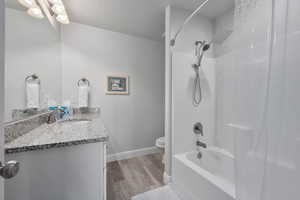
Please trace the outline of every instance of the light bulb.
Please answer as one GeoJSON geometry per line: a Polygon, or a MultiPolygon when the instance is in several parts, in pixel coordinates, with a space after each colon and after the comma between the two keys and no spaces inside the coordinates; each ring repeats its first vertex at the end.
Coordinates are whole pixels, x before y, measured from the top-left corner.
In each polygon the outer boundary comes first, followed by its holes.
{"type": "Polygon", "coordinates": [[[69,24],[70,22],[67,15],[58,15],[56,18],[57,21],[63,24],[69,24]]]}
{"type": "Polygon", "coordinates": [[[52,11],[58,15],[61,14],[65,14],[65,9],[63,5],[61,4],[54,4],[51,9],[54,10],[52,11]]]}
{"type": "Polygon", "coordinates": [[[19,3],[25,7],[30,8],[32,8],[36,6],[36,4],[35,0],[18,0],[19,3]]]}
{"type": "Polygon", "coordinates": [[[40,8],[39,7],[35,7],[33,8],[29,8],[27,12],[30,16],[41,19],[45,17],[44,16],[40,8]]]}

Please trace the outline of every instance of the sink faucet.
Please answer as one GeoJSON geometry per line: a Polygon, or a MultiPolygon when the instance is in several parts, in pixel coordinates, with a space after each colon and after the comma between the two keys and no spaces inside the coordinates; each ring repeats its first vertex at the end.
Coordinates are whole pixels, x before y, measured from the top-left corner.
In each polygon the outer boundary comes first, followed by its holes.
{"type": "Polygon", "coordinates": [[[59,106],[56,110],[57,114],[58,112],[59,119],[62,119],[66,113],[65,110],[60,107],[59,106]]]}
{"type": "Polygon", "coordinates": [[[51,112],[48,117],[47,122],[47,124],[51,124],[56,122],[57,121],[56,116],[56,112],[51,112]]]}
{"type": "Polygon", "coordinates": [[[52,112],[49,115],[47,121],[48,125],[49,124],[55,123],[58,120],[62,119],[65,114],[65,110],[59,107],[57,108],[52,112]]]}

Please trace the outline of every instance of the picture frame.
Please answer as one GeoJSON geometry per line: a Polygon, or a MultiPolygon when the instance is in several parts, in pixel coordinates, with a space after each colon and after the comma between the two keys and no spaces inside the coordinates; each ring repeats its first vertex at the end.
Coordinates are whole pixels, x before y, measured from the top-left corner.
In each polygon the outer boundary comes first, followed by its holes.
{"type": "Polygon", "coordinates": [[[106,94],[111,95],[128,95],[129,93],[129,76],[117,75],[108,75],[106,79],[106,94]]]}

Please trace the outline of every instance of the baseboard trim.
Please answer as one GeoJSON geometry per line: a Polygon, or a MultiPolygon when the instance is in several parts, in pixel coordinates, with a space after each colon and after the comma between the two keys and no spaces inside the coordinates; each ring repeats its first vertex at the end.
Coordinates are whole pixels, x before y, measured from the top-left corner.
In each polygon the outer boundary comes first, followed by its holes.
{"type": "Polygon", "coordinates": [[[123,152],[118,153],[114,154],[111,154],[107,156],[107,162],[109,162],[121,160],[127,159],[139,156],[147,155],[149,154],[162,152],[163,151],[155,146],[154,146],[152,147],[151,147],[139,149],[123,152]]]}

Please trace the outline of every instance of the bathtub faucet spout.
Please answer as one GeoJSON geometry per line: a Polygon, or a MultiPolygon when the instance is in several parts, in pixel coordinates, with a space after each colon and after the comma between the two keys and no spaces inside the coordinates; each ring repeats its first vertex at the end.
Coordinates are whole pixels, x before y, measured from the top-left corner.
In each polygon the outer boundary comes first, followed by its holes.
{"type": "Polygon", "coordinates": [[[197,141],[196,144],[198,147],[207,148],[207,144],[200,141],[197,141]]]}

